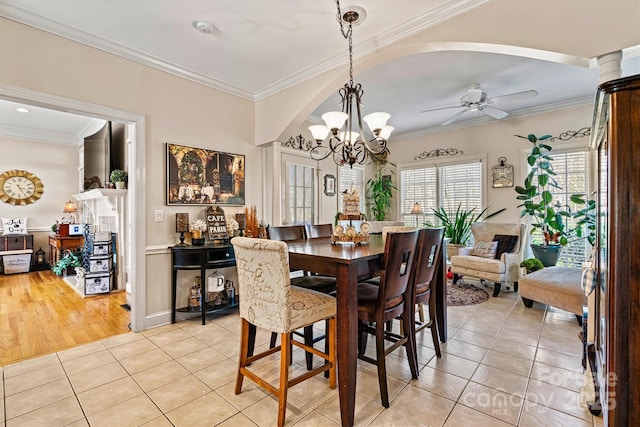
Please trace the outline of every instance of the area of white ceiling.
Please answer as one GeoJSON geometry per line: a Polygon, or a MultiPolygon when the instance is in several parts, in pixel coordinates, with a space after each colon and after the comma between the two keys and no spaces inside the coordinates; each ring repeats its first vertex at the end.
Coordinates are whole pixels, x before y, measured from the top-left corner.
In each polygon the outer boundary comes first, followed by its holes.
{"type": "MultiPolygon", "coordinates": [[[[94,0],[49,2],[42,0],[0,0],[0,15],[193,80],[249,99],[260,99],[336,66],[347,66],[347,44],[339,31],[334,0],[219,0],[215,1],[183,0],[178,3],[162,0],[94,0]],[[199,33],[191,24],[198,19],[212,22],[214,29],[210,35],[199,33]]],[[[457,111],[453,109],[421,114],[426,109],[457,105],[469,84],[478,83],[490,98],[534,88],[540,94],[534,98],[499,105],[511,117],[591,102],[598,82],[598,71],[593,69],[501,54],[463,51],[442,51],[402,57],[361,72],[354,70],[356,79],[364,88],[364,112],[389,111],[396,136],[408,136],[442,130],[440,124],[457,111]]],[[[475,13],[473,8],[489,0],[402,0],[402,7],[386,0],[341,1],[343,9],[358,4],[367,10],[366,20],[354,30],[354,56],[359,57],[463,12],[475,13]]],[[[30,128],[36,133],[49,131],[58,135],[78,135],[87,124],[75,121],[75,130],[64,129],[62,112],[50,119],[35,118],[46,112],[34,108],[34,114],[19,116],[6,113],[1,103],[0,130],[30,128]]],[[[491,119],[470,111],[447,127],[475,125],[491,119]]],[[[317,107],[310,119],[316,121],[322,112],[338,109],[338,98],[336,94],[317,107]]],[[[640,57],[628,57],[623,63],[623,75],[640,73],[640,57]]]]}

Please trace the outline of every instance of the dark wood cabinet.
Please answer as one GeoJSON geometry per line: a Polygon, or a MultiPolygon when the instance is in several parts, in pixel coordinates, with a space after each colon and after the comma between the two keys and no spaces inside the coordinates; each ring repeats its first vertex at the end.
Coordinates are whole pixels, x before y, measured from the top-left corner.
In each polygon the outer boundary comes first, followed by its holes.
{"type": "Polygon", "coordinates": [[[211,302],[206,301],[207,293],[207,285],[206,270],[229,267],[236,267],[235,256],[232,245],[227,244],[217,245],[191,246],[186,245],[182,246],[178,245],[171,247],[172,259],[172,303],[171,322],[176,323],[176,312],[194,313],[188,307],[176,308],[177,290],[177,274],[179,270],[200,270],[201,294],[201,308],[199,312],[201,316],[203,326],[206,321],[206,314],[237,306],[237,296],[229,304],[216,305],[211,302]]]}
{"type": "Polygon", "coordinates": [[[600,86],[597,93],[591,143],[592,148],[597,150],[597,225],[596,266],[598,281],[595,291],[595,313],[588,313],[595,316],[595,339],[592,356],[595,383],[602,411],[605,426],[640,426],[640,205],[640,75],[607,82],[600,86]]]}

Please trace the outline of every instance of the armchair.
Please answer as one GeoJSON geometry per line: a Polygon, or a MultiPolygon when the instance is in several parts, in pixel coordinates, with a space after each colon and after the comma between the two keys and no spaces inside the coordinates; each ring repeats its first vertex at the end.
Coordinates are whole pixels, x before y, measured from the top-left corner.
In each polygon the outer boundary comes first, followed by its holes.
{"type": "Polygon", "coordinates": [[[451,256],[451,269],[454,274],[453,284],[459,279],[460,275],[467,275],[495,282],[493,296],[498,297],[502,283],[508,284],[513,283],[514,291],[518,291],[518,282],[521,271],[520,264],[523,258],[524,246],[526,240],[527,224],[481,222],[477,222],[471,225],[474,242],[487,242],[498,241],[498,245],[496,255],[489,257],[474,255],[474,248],[462,248],[457,256],[451,256]],[[495,235],[502,236],[517,236],[517,239],[504,237],[496,239],[495,235]]]}

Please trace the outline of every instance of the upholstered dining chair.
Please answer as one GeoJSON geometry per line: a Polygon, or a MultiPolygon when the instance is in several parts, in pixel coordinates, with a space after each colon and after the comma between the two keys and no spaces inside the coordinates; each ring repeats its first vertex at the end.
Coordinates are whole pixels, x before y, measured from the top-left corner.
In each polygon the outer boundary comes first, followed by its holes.
{"type": "Polygon", "coordinates": [[[359,343],[358,358],[377,366],[381,400],[382,406],[389,408],[389,402],[386,373],[386,356],[399,347],[404,345],[413,379],[418,377],[417,358],[415,352],[414,342],[408,334],[414,321],[413,316],[413,287],[410,280],[418,237],[418,230],[404,232],[389,233],[386,237],[383,265],[378,284],[363,282],[357,284],[358,300],[359,343]],[[385,329],[385,323],[399,316],[402,318],[405,334],[399,335],[385,329]],[[366,337],[368,333],[374,335],[376,339],[376,355],[375,359],[366,355],[366,337]],[[385,349],[385,340],[394,343],[385,349]]]}
{"type": "MultiPolygon", "coordinates": [[[[292,277],[290,280],[292,285],[328,294],[333,294],[336,290],[336,279],[333,277],[314,275],[304,271],[302,276],[292,277]]],[[[289,226],[271,226],[267,227],[267,235],[269,239],[287,242],[307,239],[307,230],[305,225],[291,225],[289,226]]],[[[325,338],[325,334],[314,337],[312,325],[304,328],[305,343],[310,346],[325,338]]],[[[306,359],[307,369],[311,371],[313,364],[313,354],[306,352],[306,359]]],[[[272,333],[270,344],[271,348],[275,347],[277,339],[277,334],[272,333]]]]}
{"type": "Polygon", "coordinates": [[[283,426],[285,419],[287,396],[289,388],[315,375],[328,371],[330,388],[336,388],[336,302],[335,297],[290,285],[290,278],[287,243],[280,241],[240,237],[236,237],[231,240],[235,252],[239,286],[239,309],[241,320],[241,345],[235,389],[235,394],[241,393],[244,376],[248,378],[278,398],[278,426],[283,426]],[[292,338],[292,331],[328,319],[328,351],[324,353],[297,341],[292,338]],[[310,371],[293,378],[289,377],[291,357],[291,345],[295,345],[324,359],[325,363],[310,371]],[[250,331],[251,325],[281,334],[281,345],[248,357],[250,331]],[[247,366],[279,351],[281,354],[279,385],[275,387],[247,366]]]}

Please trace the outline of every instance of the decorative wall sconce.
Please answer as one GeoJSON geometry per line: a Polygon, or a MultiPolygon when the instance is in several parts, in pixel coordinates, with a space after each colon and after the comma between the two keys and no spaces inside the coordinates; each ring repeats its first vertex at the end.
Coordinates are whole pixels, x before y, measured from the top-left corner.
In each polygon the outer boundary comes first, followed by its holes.
{"type": "Polygon", "coordinates": [[[513,184],[514,169],[513,165],[506,163],[506,157],[500,157],[498,160],[499,164],[492,167],[492,188],[498,188],[513,187],[514,183],[513,184]]]}

